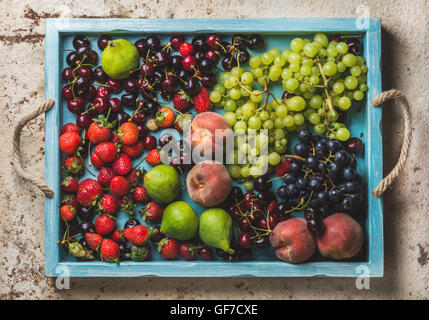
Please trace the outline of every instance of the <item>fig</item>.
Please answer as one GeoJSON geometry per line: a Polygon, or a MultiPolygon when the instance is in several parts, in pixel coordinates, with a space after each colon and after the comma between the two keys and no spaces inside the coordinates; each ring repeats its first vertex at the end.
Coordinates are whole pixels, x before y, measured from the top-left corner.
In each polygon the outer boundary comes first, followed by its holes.
{"type": "Polygon", "coordinates": [[[103,51],[101,58],[101,64],[104,71],[110,78],[117,79],[125,79],[129,77],[133,71],[138,68],[139,60],[139,56],[138,51],[135,45],[129,41],[125,39],[118,39],[109,41],[107,47],[103,51]]]}
{"type": "Polygon", "coordinates": [[[189,204],[183,201],[177,201],[168,205],[165,210],[163,215],[161,227],[160,231],[165,234],[167,234],[181,241],[188,240],[195,236],[198,229],[198,216],[189,204]]]}
{"type": "Polygon", "coordinates": [[[178,174],[176,170],[172,166],[168,165],[158,165],[150,170],[144,177],[144,183],[146,188],[149,195],[154,201],[164,203],[169,203],[176,199],[180,192],[180,182],[178,174]]]}
{"type": "Polygon", "coordinates": [[[232,233],[232,220],[229,214],[224,210],[220,208],[212,208],[203,212],[200,218],[199,235],[202,241],[206,244],[210,246],[221,249],[233,255],[234,251],[231,247],[230,249],[230,244],[232,233]]]}

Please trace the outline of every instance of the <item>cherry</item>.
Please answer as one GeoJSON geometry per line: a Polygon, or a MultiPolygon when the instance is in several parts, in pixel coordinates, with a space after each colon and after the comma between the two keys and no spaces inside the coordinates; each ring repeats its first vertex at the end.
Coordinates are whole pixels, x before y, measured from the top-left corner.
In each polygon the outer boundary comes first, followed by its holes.
{"type": "Polygon", "coordinates": [[[90,45],[89,41],[87,37],[83,35],[76,35],[73,39],[72,43],[74,48],[77,49],[84,46],[87,47],[91,46],[90,45]]]}
{"type": "Polygon", "coordinates": [[[140,39],[135,42],[135,46],[136,46],[140,55],[141,56],[145,58],[148,50],[148,46],[145,39],[140,39]]]}
{"type": "Polygon", "coordinates": [[[139,133],[139,137],[140,139],[145,137],[148,134],[149,130],[146,126],[142,124],[139,124],[137,125],[139,133]]]}
{"type": "Polygon", "coordinates": [[[211,60],[216,64],[218,62],[219,58],[218,54],[213,50],[209,50],[205,53],[205,57],[211,60]]]}
{"type": "Polygon", "coordinates": [[[79,208],[77,211],[78,216],[83,220],[86,221],[91,221],[95,213],[94,207],[82,207],[84,206],[80,207],[79,208]]]}
{"type": "Polygon", "coordinates": [[[98,55],[96,51],[92,50],[91,49],[88,57],[86,61],[86,63],[93,65],[96,65],[98,61],[98,55]]]}
{"type": "Polygon", "coordinates": [[[120,125],[127,122],[130,118],[129,114],[125,112],[120,112],[116,114],[116,119],[115,119],[117,123],[118,124],[120,125]]]}
{"type": "Polygon", "coordinates": [[[67,105],[68,108],[70,112],[77,114],[80,114],[84,108],[85,104],[85,100],[83,98],[79,97],[75,97],[74,99],[68,100],[67,105]]]}
{"type": "Polygon", "coordinates": [[[172,66],[177,69],[181,69],[182,67],[182,63],[183,59],[182,56],[178,55],[173,55],[175,56],[171,56],[170,62],[171,66],[172,66]]]}
{"type": "Polygon", "coordinates": [[[238,53],[238,59],[240,64],[246,64],[248,63],[250,59],[250,55],[248,51],[244,50],[243,50],[238,53]]]}
{"type": "Polygon", "coordinates": [[[158,51],[160,52],[156,52],[154,56],[156,63],[157,67],[165,67],[169,65],[170,61],[170,57],[168,53],[164,51],[158,51]]]}
{"type": "Polygon", "coordinates": [[[126,93],[121,96],[121,103],[123,107],[127,108],[136,109],[137,107],[137,102],[138,96],[134,93],[126,93]]]}
{"type": "Polygon", "coordinates": [[[239,223],[239,227],[242,232],[246,232],[250,230],[250,224],[249,220],[244,217],[241,219],[240,219],[239,223]]]}
{"type": "Polygon", "coordinates": [[[237,34],[232,37],[232,42],[234,47],[238,49],[242,50],[246,49],[247,45],[246,40],[244,35],[237,34]]]}
{"type": "Polygon", "coordinates": [[[134,113],[132,117],[132,120],[137,123],[141,123],[140,124],[144,123],[146,119],[146,114],[145,116],[144,112],[140,111],[135,113],[134,113]]]}
{"type": "Polygon", "coordinates": [[[331,41],[336,42],[341,42],[342,38],[340,35],[333,35],[331,39],[331,41]]]}
{"type": "Polygon", "coordinates": [[[94,233],[95,232],[95,228],[93,224],[89,221],[83,221],[83,222],[79,224],[79,228],[81,233],[84,234],[88,232],[94,233]]]}
{"type": "Polygon", "coordinates": [[[210,48],[215,50],[216,49],[219,47],[219,43],[220,39],[218,35],[216,34],[211,34],[207,36],[206,41],[207,44],[210,48]]]}
{"type": "Polygon", "coordinates": [[[194,50],[194,46],[191,44],[187,42],[185,42],[181,44],[179,49],[179,53],[184,57],[190,56],[193,52],[194,50]]]}
{"type": "Polygon", "coordinates": [[[88,128],[93,121],[91,117],[87,114],[81,114],[77,116],[76,121],[76,125],[81,128],[88,128]]]}
{"type": "Polygon", "coordinates": [[[231,44],[227,42],[223,41],[222,40],[221,45],[218,49],[219,49],[219,53],[223,56],[227,55],[226,54],[231,52],[233,48],[231,44]]]}
{"type": "Polygon", "coordinates": [[[90,51],[90,49],[89,46],[84,46],[77,48],[76,51],[77,54],[80,59],[80,62],[88,63],[87,60],[89,58],[91,49],[90,51]]]}
{"type": "Polygon", "coordinates": [[[176,50],[178,50],[180,46],[184,41],[184,37],[181,35],[175,35],[171,37],[170,40],[171,47],[176,50]]]}
{"type": "Polygon", "coordinates": [[[210,73],[213,69],[215,66],[214,61],[204,57],[200,59],[198,66],[199,71],[203,74],[205,75],[210,74],[210,73]]]}
{"type": "Polygon", "coordinates": [[[73,94],[73,90],[71,86],[72,85],[67,85],[63,87],[62,92],[63,97],[67,100],[69,100],[73,99],[74,95],[73,94]]]}
{"type": "Polygon", "coordinates": [[[90,84],[89,80],[83,77],[78,77],[74,83],[74,89],[76,89],[79,95],[83,95],[83,93],[86,93],[88,89],[89,84],[90,84]],[[82,92],[79,92],[80,91],[82,92]]]}
{"type": "Polygon", "coordinates": [[[74,78],[73,73],[73,69],[69,67],[68,67],[64,69],[62,73],[62,79],[65,81],[72,81],[74,78]]]}
{"type": "Polygon", "coordinates": [[[290,93],[286,91],[284,91],[282,95],[282,100],[286,100],[294,96],[296,96],[292,93],[290,93]]]}
{"type": "Polygon", "coordinates": [[[108,78],[101,66],[99,66],[95,68],[93,72],[93,76],[94,80],[95,80],[99,82],[106,82],[108,78]]]}
{"type": "Polygon", "coordinates": [[[109,41],[113,39],[108,35],[101,35],[98,40],[97,43],[98,47],[100,50],[104,50],[107,46],[109,41]]]}
{"type": "Polygon", "coordinates": [[[203,85],[205,87],[209,89],[213,88],[216,84],[217,80],[216,81],[216,76],[212,74],[207,74],[209,75],[203,75],[201,78],[201,82],[203,85]]]}
{"type": "Polygon", "coordinates": [[[94,110],[99,114],[100,114],[104,113],[107,109],[108,105],[108,101],[106,97],[96,97],[93,101],[94,110]]]}
{"type": "Polygon", "coordinates": [[[130,92],[134,92],[138,89],[137,85],[137,81],[136,80],[132,78],[127,78],[123,83],[123,87],[125,91],[130,92]]]}
{"type": "Polygon", "coordinates": [[[110,92],[108,88],[104,86],[99,86],[97,89],[97,97],[106,98],[108,98],[110,96],[110,92]]]}
{"type": "Polygon", "coordinates": [[[183,88],[185,92],[191,96],[193,96],[197,95],[200,91],[200,86],[197,79],[193,78],[190,78],[187,83],[183,88]]]}
{"type": "Polygon", "coordinates": [[[79,61],[79,57],[75,51],[73,51],[69,53],[66,58],[66,63],[73,69],[77,67],[77,62],[79,61]]]}
{"type": "Polygon", "coordinates": [[[213,255],[211,249],[207,247],[203,247],[198,250],[199,257],[200,256],[203,260],[208,261],[209,261],[213,259],[213,255]]]}
{"type": "Polygon", "coordinates": [[[145,148],[149,150],[155,149],[157,145],[157,141],[155,137],[151,135],[146,135],[143,140],[143,144],[144,148],[145,148]]]}
{"type": "Polygon", "coordinates": [[[151,241],[156,242],[157,242],[161,241],[164,237],[165,236],[160,230],[160,226],[155,226],[152,234],[151,241]]]}
{"type": "Polygon", "coordinates": [[[270,214],[272,213],[276,213],[277,211],[277,204],[278,206],[277,199],[276,201],[275,199],[271,201],[267,206],[267,211],[271,212],[270,213],[270,214]]]}
{"type": "Polygon", "coordinates": [[[241,202],[243,199],[244,198],[243,193],[240,187],[234,186],[231,191],[231,195],[234,202],[235,203],[241,202]]]}
{"type": "Polygon", "coordinates": [[[122,111],[122,106],[121,102],[118,98],[114,97],[114,98],[109,99],[108,104],[111,109],[111,111],[116,113],[122,111]]]}
{"type": "Polygon", "coordinates": [[[149,62],[145,62],[147,63],[142,64],[140,71],[142,75],[146,77],[151,76],[154,74],[155,69],[153,63],[149,62]]]}
{"type": "Polygon", "coordinates": [[[264,236],[260,236],[255,238],[254,238],[252,242],[253,246],[256,248],[262,249],[267,248],[270,244],[268,238],[269,237],[264,236]]]}
{"type": "Polygon", "coordinates": [[[152,35],[154,36],[151,36],[147,37],[146,42],[147,46],[153,51],[159,51],[161,48],[161,44],[160,39],[156,36],[152,35]]]}
{"type": "Polygon", "coordinates": [[[139,219],[138,221],[136,218],[130,217],[132,218],[128,219],[124,225],[124,229],[131,228],[135,226],[140,225],[139,219]]]}
{"type": "Polygon", "coordinates": [[[275,226],[277,223],[277,219],[275,215],[273,214],[271,214],[267,217],[269,218],[263,218],[259,220],[259,227],[262,229],[266,230],[270,229],[272,230],[275,226]]]}
{"type": "Polygon", "coordinates": [[[118,93],[121,89],[122,85],[120,81],[115,79],[109,78],[106,83],[108,87],[112,93],[118,93]]]}
{"type": "Polygon", "coordinates": [[[241,214],[245,211],[241,210],[241,209],[240,205],[236,204],[232,204],[229,208],[228,211],[230,215],[234,218],[239,218],[243,215],[241,214]]]}
{"type": "Polygon", "coordinates": [[[198,51],[193,54],[193,55],[197,63],[199,63],[201,59],[205,57],[205,52],[201,51],[198,51]]]}
{"type": "Polygon", "coordinates": [[[250,34],[248,38],[248,44],[247,44],[249,49],[254,50],[262,49],[264,46],[264,41],[262,37],[260,35],[256,34],[250,34]]]}
{"type": "Polygon", "coordinates": [[[346,144],[347,144],[347,150],[352,153],[356,154],[360,154],[363,150],[363,145],[362,140],[356,137],[353,137],[349,139],[346,144]]]}
{"type": "Polygon", "coordinates": [[[97,94],[97,90],[96,89],[93,85],[89,85],[88,87],[88,91],[85,96],[85,100],[90,101],[91,101],[95,98],[97,94]]]}
{"type": "Polygon", "coordinates": [[[238,246],[241,248],[250,248],[251,246],[251,234],[248,232],[242,232],[238,238],[238,246]]]}
{"type": "Polygon", "coordinates": [[[208,47],[207,43],[206,42],[206,36],[201,34],[195,36],[192,41],[192,44],[195,50],[200,51],[207,51],[208,47]]]}
{"type": "Polygon", "coordinates": [[[353,52],[354,54],[358,54],[361,49],[361,45],[360,41],[356,38],[350,38],[346,40],[346,44],[348,45],[349,51],[349,52],[353,52]]]}
{"type": "Polygon", "coordinates": [[[170,76],[162,82],[162,89],[167,92],[170,93],[174,93],[176,90],[178,85],[177,81],[175,77],[170,76]]]}
{"type": "Polygon", "coordinates": [[[233,56],[229,55],[228,55],[223,58],[221,63],[224,70],[227,71],[231,71],[231,69],[236,66],[237,66],[237,62],[235,58],[233,56]]]}
{"type": "Polygon", "coordinates": [[[146,100],[143,106],[143,111],[147,114],[153,116],[155,116],[158,111],[160,108],[159,104],[156,102],[152,100],[146,100]]]}

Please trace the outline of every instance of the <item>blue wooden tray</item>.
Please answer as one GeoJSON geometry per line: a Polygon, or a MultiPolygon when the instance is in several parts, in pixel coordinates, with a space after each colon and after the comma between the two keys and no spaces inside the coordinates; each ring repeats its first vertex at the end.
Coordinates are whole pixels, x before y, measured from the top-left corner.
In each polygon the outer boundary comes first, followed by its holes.
{"type": "MultiPolygon", "coordinates": [[[[45,199],[45,243],[46,275],[51,276],[92,277],[132,277],[145,276],[178,277],[295,277],[313,276],[354,277],[361,275],[364,270],[368,276],[379,277],[383,275],[383,231],[382,200],[373,197],[371,191],[382,180],[382,159],[381,110],[372,107],[369,101],[381,92],[381,55],[380,20],[372,18],[366,20],[351,18],[302,18],[298,19],[188,19],[153,20],[141,19],[137,20],[119,19],[47,19],[45,51],[46,99],[53,98],[57,103],[47,114],[45,127],[46,141],[45,177],[47,185],[55,191],[55,197],[45,199]],[[56,243],[60,238],[60,225],[58,209],[61,196],[60,184],[62,156],[58,146],[58,139],[61,126],[66,123],[75,121],[75,116],[68,111],[61,95],[62,82],[61,73],[65,65],[65,54],[61,48],[72,48],[71,40],[77,33],[89,35],[92,49],[96,48],[97,35],[109,33],[113,36],[124,37],[133,40],[155,33],[167,42],[169,35],[175,33],[188,34],[215,32],[221,34],[244,33],[259,33],[264,36],[267,48],[276,47],[282,50],[288,48],[291,39],[296,36],[309,37],[320,31],[332,34],[345,34],[362,35],[364,50],[363,54],[369,68],[367,84],[369,88],[364,109],[359,112],[352,112],[348,124],[353,136],[362,136],[366,149],[364,158],[358,159],[358,170],[367,186],[365,207],[368,211],[362,224],[366,234],[366,245],[365,256],[358,259],[340,262],[326,259],[316,255],[309,262],[297,265],[282,262],[276,259],[272,250],[256,251],[255,260],[247,262],[199,261],[188,262],[183,260],[167,261],[155,254],[153,260],[146,262],[123,262],[119,265],[101,262],[78,262],[63,252],[56,243]]],[[[182,196],[199,214],[204,209],[191,201],[184,189],[182,196]]],[[[117,225],[122,226],[126,219],[126,213],[120,212],[117,225]]]]}

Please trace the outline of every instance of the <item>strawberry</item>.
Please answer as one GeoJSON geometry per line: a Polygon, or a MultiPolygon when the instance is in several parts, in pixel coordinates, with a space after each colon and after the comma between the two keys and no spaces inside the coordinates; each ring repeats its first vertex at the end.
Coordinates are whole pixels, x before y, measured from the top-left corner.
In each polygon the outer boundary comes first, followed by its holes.
{"type": "Polygon", "coordinates": [[[122,211],[123,211],[129,215],[130,216],[134,215],[136,209],[136,205],[133,201],[133,199],[130,195],[126,195],[126,196],[118,200],[118,204],[120,205],[122,211]]]}
{"type": "Polygon", "coordinates": [[[138,126],[131,122],[125,122],[119,127],[118,131],[118,135],[121,142],[125,145],[132,145],[136,143],[138,139],[139,133],[138,126]]]}
{"type": "Polygon", "coordinates": [[[125,256],[130,259],[137,262],[141,262],[149,260],[151,255],[151,248],[148,244],[143,246],[131,246],[131,252],[127,253],[125,256]]]}
{"type": "Polygon", "coordinates": [[[70,176],[68,176],[64,178],[61,184],[61,187],[63,191],[72,193],[76,193],[78,189],[79,184],[78,180],[74,177],[70,176]]]}
{"type": "Polygon", "coordinates": [[[163,238],[158,244],[158,250],[163,257],[169,259],[174,259],[178,257],[179,253],[179,248],[176,240],[172,238],[163,238]]]}
{"type": "Polygon", "coordinates": [[[68,155],[74,154],[77,150],[80,145],[81,139],[79,135],[77,133],[73,132],[66,132],[60,136],[59,141],[59,147],[61,151],[68,155]]]}
{"type": "Polygon", "coordinates": [[[95,180],[89,178],[80,182],[78,189],[77,198],[78,201],[82,206],[87,207],[91,205],[95,205],[95,201],[101,196],[102,192],[102,188],[100,184],[95,180]]]}
{"type": "Polygon", "coordinates": [[[126,177],[130,184],[130,186],[134,188],[141,185],[143,180],[143,174],[144,172],[145,171],[134,168],[132,168],[128,175],[126,177]]]}
{"type": "Polygon", "coordinates": [[[184,113],[186,114],[179,114],[176,118],[174,126],[177,131],[179,131],[179,133],[183,134],[183,131],[188,130],[190,130],[190,126],[192,121],[194,117],[193,114],[189,113],[184,113]]]}
{"type": "Polygon", "coordinates": [[[157,131],[159,128],[158,122],[154,119],[149,119],[146,124],[146,127],[151,131],[157,131]]]}
{"type": "Polygon", "coordinates": [[[73,132],[77,134],[80,134],[80,130],[78,126],[74,123],[68,123],[64,125],[61,130],[61,135],[67,132],[73,132]]]}
{"type": "Polygon", "coordinates": [[[89,233],[85,233],[85,239],[90,249],[94,251],[98,251],[102,242],[102,236],[96,233],[91,233],[87,232],[89,233]]]}
{"type": "Polygon", "coordinates": [[[147,155],[145,159],[145,161],[149,164],[153,166],[159,165],[161,163],[161,159],[160,150],[158,149],[152,149],[147,155]]]}
{"type": "Polygon", "coordinates": [[[63,220],[69,222],[73,220],[76,216],[76,209],[71,205],[63,205],[60,209],[60,214],[63,220]]]}
{"type": "Polygon", "coordinates": [[[118,197],[122,197],[126,195],[130,190],[130,185],[128,181],[125,177],[121,176],[116,176],[111,179],[110,184],[110,189],[113,194],[118,197]]]}
{"type": "Polygon", "coordinates": [[[117,144],[121,143],[119,139],[119,137],[117,133],[112,133],[112,135],[110,141],[111,142],[115,144],[117,144]]]}
{"type": "Polygon", "coordinates": [[[275,171],[278,176],[281,177],[283,176],[289,172],[290,162],[289,160],[285,159],[284,161],[275,166],[275,171]]]}
{"type": "Polygon", "coordinates": [[[110,185],[110,182],[113,177],[117,175],[116,174],[112,168],[103,166],[100,170],[98,176],[98,182],[102,185],[100,186],[106,187],[110,185]]]}
{"type": "Polygon", "coordinates": [[[173,125],[175,119],[175,115],[173,110],[171,108],[167,107],[164,107],[160,108],[156,116],[156,122],[159,127],[169,127],[173,125]]]}
{"type": "Polygon", "coordinates": [[[104,260],[108,262],[114,262],[118,264],[119,264],[119,260],[120,250],[119,245],[114,241],[110,239],[103,239],[102,243],[101,244],[100,253],[102,260],[104,260]]]}
{"type": "Polygon", "coordinates": [[[210,99],[210,95],[206,88],[205,89],[202,85],[200,91],[194,98],[193,96],[193,101],[195,108],[195,110],[199,113],[201,113],[209,110],[212,104],[210,99]]]}
{"type": "Polygon", "coordinates": [[[95,153],[95,152],[91,154],[91,161],[92,165],[98,169],[99,169],[105,165],[104,161],[95,153]]]}
{"type": "Polygon", "coordinates": [[[151,236],[151,232],[146,225],[138,225],[133,227],[125,229],[123,233],[124,238],[128,240],[130,242],[138,246],[141,246],[147,243],[151,236]]]}
{"type": "Polygon", "coordinates": [[[115,228],[115,221],[113,217],[109,215],[101,215],[96,218],[94,225],[95,225],[96,231],[99,235],[103,236],[108,234],[112,232],[115,228]]]}
{"type": "Polygon", "coordinates": [[[151,201],[145,206],[144,210],[144,214],[142,218],[144,220],[148,220],[152,222],[155,222],[161,220],[163,215],[164,209],[164,207],[155,202],[151,201]]]}
{"type": "Polygon", "coordinates": [[[111,235],[111,239],[118,243],[120,243],[124,240],[123,236],[123,232],[120,228],[116,228],[111,235]]]}
{"type": "Polygon", "coordinates": [[[147,191],[145,187],[141,186],[142,187],[136,187],[133,193],[133,197],[135,201],[139,202],[143,202],[146,201],[147,197],[147,191]]]}
{"type": "Polygon", "coordinates": [[[132,167],[132,163],[130,158],[127,154],[123,153],[118,156],[118,158],[113,162],[112,167],[112,169],[118,174],[124,176],[128,174],[131,171],[132,167]]]}
{"type": "Polygon", "coordinates": [[[133,158],[140,156],[143,150],[143,144],[141,141],[137,141],[136,143],[130,146],[126,145],[123,145],[122,150],[122,151],[130,157],[133,158]]]}
{"type": "Polygon", "coordinates": [[[95,147],[94,152],[103,162],[111,162],[115,160],[117,155],[117,149],[114,143],[110,142],[102,142],[95,147]]]}
{"type": "Polygon", "coordinates": [[[103,196],[98,207],[101,212],[105,214],[109,214],[112,215],[116,214],[119,208],[118,204],[116,200],[112,195],[108,194],[107,194],[103,196]]]}
{"type": "Polygon", "coordinates": [[[186,260],[192,260],[194,259],[196,254],[195,249],[190,243],[182,242],[181,244],[180,242],[179,249],[180,255],[186,260]]]}
{"type": "Polygon", "coordinates": [[[99,120],[92,122],[87,131],[87,137],[90,142],[94,144],[98,144],[105,141],[109,141],[109,140],[111,136],[111,128],[115,125],[115,121],[111,124],[107,122],[107,121],[104,117],[104,115],[99,115],[99,120]]]}
{"type": "Polygon", "coordinates": [[[71,205],[75,208],[79,208],[80,206],[77,200],[77,198],[75,194],[66,194],[62,200],[61,201],[61,205],[65,205],[67,204],[71,205]]]}
{"type": "Polygon", "coordinates": [[[191,100],[189,96],[183,90],[179,90],[173,97],[173,104],[175,109],[181,112],[185,111],[191,104],[191,100]]]}

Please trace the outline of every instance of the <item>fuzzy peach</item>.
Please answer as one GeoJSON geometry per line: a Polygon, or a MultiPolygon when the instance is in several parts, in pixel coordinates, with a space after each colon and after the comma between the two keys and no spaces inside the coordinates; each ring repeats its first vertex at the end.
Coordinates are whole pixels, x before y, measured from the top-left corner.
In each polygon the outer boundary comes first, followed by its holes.
{"type": "Polygon", "coordinates": [[[276,256],[281,260],[293,263],[299,263],[304,261],[311,257],[314,253],[316,248],[316,243],[313,235],[307,230],[307,222],[301,218],[292,218],[278,223],[270,235],[270,241],[273,248],[274,246],[276,256]]]}
{"type": "Polygon", "coordinates": [[[224,201],[228,196],[232,187],[232,180],[225,166],[218,162],[210,160],[206,160],[195,165],[188,174],[187,179],[187,186],[189,195],[193,201],[206,207],[212,207],[217,205],[224,201]]]}
{"type": "Polygon", "coordinates": [[[317,238],[317,244],[319,251],[323,256],[338,259],[344,259],[353,257],[358,253],[362,246],[364,239],[362,229],[358,223],[353,218],[346,214],[340,213],[336,213],[326,218],[323,222],[325,228],[323,235],[317,238]]]}

